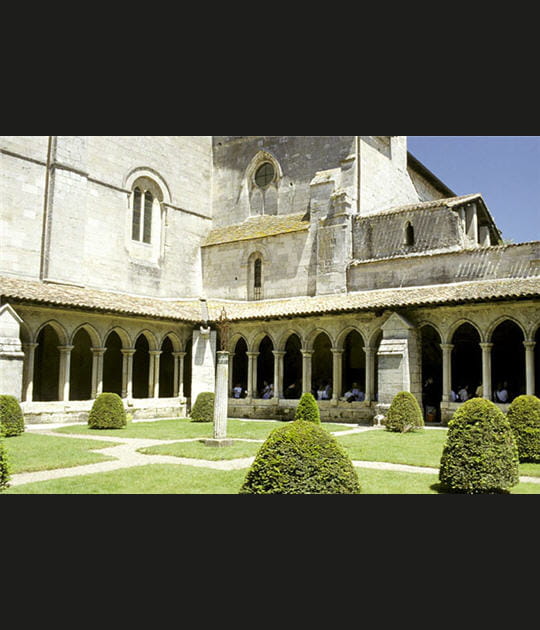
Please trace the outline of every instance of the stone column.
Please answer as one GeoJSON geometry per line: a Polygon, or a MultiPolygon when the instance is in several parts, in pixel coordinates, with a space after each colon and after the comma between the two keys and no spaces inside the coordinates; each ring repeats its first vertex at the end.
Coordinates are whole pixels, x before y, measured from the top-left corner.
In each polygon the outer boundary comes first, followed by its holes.
{"type": "Polygon", "coordinates": [[[247,394],[247,398],[252,398],[256,397],[257,375],[257,357],[259,356],[259,352],[247,352],[248,360],[248,373],[247,394]]]}
{"type": "Polygon", "coordinates": [[[172,354],[174,358],[174,374],[173,393],[173,397],[184,397],[183,388],[184,359],[187,353],[185,352],[173,352],[172,354]]]}
{"type": "Polygon", "coordinates": [[[103,392],[103,357],[107,347],[92,347],[91,350],[93,354],[92,371],[92,390],[91,397],[94,399],[103,392]]]}
{"type": "Polygon", "coordinates": [[[536,343],[535,341],[530,340],[522,342],[525,348],[526,383],[526,394],[531,395],[535,395],[535,370],[534,351],[536,343]]]}
{"type": "Polygon", "coordinates": [[[149,381],[149,398],[159,398],[159,370],[161,350],[154,350],[149,352],[150,358],[149,381]]]}
{"type": "Polygon", "coordinates": [[[365,401],[369,403],[373,401],[374,397],[374,387],[375,365],[375,348],[369,346],[364,348],[366,364],[365,385],[365,401]]]}
{"type": "Polygon", "coordinates": [[[70,387],[70,364],[71,352],[74,347],[73,345],[66,345],[57,347],[60,352],[59,379],[58,390],[58,401],[69,401],[70,387]]]}
{"type": "Polygon", "coordinates": [[[302,364],[302,393],[311,393],[312,367],[312,361],[313,351],[301,350],[302,355],[303,359],[302,364]]]}
{"type": "Polygon", "coordinates": [[[133,356],[135,352],[135,348],[127,348],[120,350],[123,356],[122,373],[122,397],[131,400],[133,397],[133,356]]]}
{"type": "Polygon", "coordinates": [[[39,344],[37,343],[27,343],[22,346],[25,355],[23,383],[23,400],[28,401],[33,401],[33,383],[34,367],[35,351],[39,344]]]}
{"type": "Polygon", "coordinates": [[[273,351],[274,359],[274,397],[277,399],[283,399],[283,383],[284,365],[284,361],[285,351],[273,351]]]}
{"type": "Polygon", "coordinates": [[[452,344],[440,344],[442,352],[442,402],[451,402],[450,394],[452,378],[451,369],[452,349],[453,351],[454,345],[452,344]]]}
{"type": "Polygon", "coordinates": [[[482,350],[482,376],[483,398],[490,400],[492,399],[491,367],[491,351],[494,343],[479,343],[482,350]]]}
{"type": "Polygon", "coordinates": [[[333,382],[332,387],[333,389],[332,400],[337,402],[341,396],[342,390],[342,357],[344,350],[342,349],[336,349],[332,348],[331,351],[333,355],[333,382]]]}
{"type": "Polygon", "coordinates": [[[228,394],[229,374],[229,353],[226,351],[217,351],[216,381],[213,423],[213,439],[203,440],[207,446],[228,446],[233,443],[233,439],[227,439],[228,394]]]}

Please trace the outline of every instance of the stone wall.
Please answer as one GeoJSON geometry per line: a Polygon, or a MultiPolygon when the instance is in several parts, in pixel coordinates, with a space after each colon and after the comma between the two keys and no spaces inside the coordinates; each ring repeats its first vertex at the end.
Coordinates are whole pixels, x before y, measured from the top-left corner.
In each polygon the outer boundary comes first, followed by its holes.
{"type": "Polygon", "coordinates": [[[420,286],[481,279],[514,278],[538,276],[540,272],[540,241],[516,245],[498,246],[472,249],[454,252],[428,254],[412,256],[398,256],[393,258],[355,263],[349,270],[348,285],[350,291],[357,291],[388,287],[420,286]]]}

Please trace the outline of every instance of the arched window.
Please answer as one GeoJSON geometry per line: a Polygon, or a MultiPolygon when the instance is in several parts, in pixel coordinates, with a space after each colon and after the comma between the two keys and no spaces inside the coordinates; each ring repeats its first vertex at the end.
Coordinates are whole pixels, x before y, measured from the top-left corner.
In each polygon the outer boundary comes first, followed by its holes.
{"type": "Polygon", "coordinates": [[[253,252],[248,259],[248,274],[247,281],[248,279],[247,294],[249,300],[261,300],[263,297],[263,255],[259,252],[253,252]]]}
{"type": "Polygon", "coordinates": [[[163,195],[159,187],[153,180],[148,177],[140,177],[134,183],[132,199],[132,225],[131,236],[132,240],[151,245],[153,237],[153,226],[157,225],[160,219],[159,214],[160,204],[163,199],[163,195]]]}

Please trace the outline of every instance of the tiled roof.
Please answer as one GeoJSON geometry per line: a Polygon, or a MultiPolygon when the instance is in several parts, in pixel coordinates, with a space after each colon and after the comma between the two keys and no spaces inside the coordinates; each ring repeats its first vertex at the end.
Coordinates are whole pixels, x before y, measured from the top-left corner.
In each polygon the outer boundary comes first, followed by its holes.
{"type": "Polygon", "coordinates": [[[310,297],[299,297],[253,302],[238,302],[227,304],[214,300],[209,302],[211,319],[217,317],[223,303],[231,320],[271,319],[276,318],[305,316],[329,313],[378,310],[422,306],[476,302],[502,299],[531,298],[540,296],[540,276],[531,278],[515,278],[473,281],[416,287],[391,288],[331,295],[322,295],[310,297]]]}
{"type": "MultiPolygon", "coordinates": [[[[540,298],[540,276],[527,278],[512,278],[472,281],[417,287],[391,288],[339,294],[264,300],[260,301],[233,301],[208,299],[207,303],[210,321],[217,320],[224,305],[231,321],[284,318],[344,312],[365,311],[411,307],[477,302],[503,299],[540,298]]],[[[201,301],[196,298],[186,300],[147,298],[78,287],[0,276],[0,297],[17,301],[103,312],[124,314],[197,323],[201,321],[201,301]]]]}
{"type": "Polygon", "coordinates": [[[358,215],[358,219],[372,219],[382,215],[419,210],[442,208],[445,207],[451,208],[476,200],[484,201],[480,193],[476,193],[474,194],[445,198],[397,206],[378,210],[376,214],[364,215],[358,215]]]}
{"type": "Polygon", "coordinates": [[[273,215],[262,215],[248,218],[247,220],[240,224],[222,227],[213,229],[208,235],[202,246],[206,246],[259,238],[274,236],[280,234],[294,232],[308,229],[310,224],[309,219],[304,212],[295,214],[271,216],[273,215]]]}
{"type": "Polygon", "coordinates": [[[26,302],[41,304],[63,306],[101,312],[115,313],[133,315],[142,315],[148,317],[189,321],[198,321],[200,317],[200,301],[196,298],[188,300],[170,300],[136,296],[93,289],[70,285],[45,282],[2,276],[0,280],[0,296],[26,302]]]}

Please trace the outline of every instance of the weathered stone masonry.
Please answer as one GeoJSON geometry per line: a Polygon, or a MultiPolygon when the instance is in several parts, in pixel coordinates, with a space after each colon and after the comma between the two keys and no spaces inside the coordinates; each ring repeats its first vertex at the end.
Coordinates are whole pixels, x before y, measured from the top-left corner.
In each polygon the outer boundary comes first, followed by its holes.
{"type": "Polygon", "coordinates": [[[316,391],[325,383],[332,387],[331,399],[319,401],[324,419],[369,422],[386,409],[396,392],[407,388],[423,403],[423,382],[430,375],[437,383],[437,419],[446,422],[459,403],[452,401],[452,391],[467,384],[472,395],[480,383],[487,398],[506,380],[511,394],[540,392],[539,337],[540,242],[505,245],[481,194],[458,197],[407,151],[406,136],[222,137],[5,137],[0,138],[0,390],[20,397],[27,417],[41,422],[85,418],[95,396],[102,391],[118,391],[135,417],[185,414],[192,398],[215,387],[217,337],[215,324],[224,306],[231,322],[229,384],[243,387],[245,398],[228,400],[230,416],[290,418],[301,391],[316,391]],[[363,391],[364,401],[347,403],[342,396],[354,381],[363,391]],[[274,397],[261,399],[262,386],[273,383],[274,397]]]}

